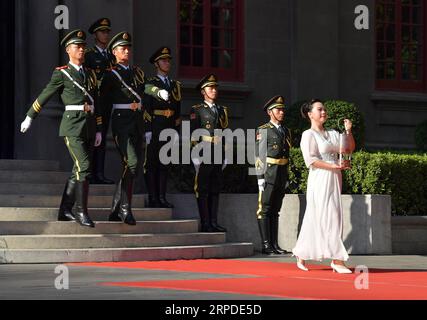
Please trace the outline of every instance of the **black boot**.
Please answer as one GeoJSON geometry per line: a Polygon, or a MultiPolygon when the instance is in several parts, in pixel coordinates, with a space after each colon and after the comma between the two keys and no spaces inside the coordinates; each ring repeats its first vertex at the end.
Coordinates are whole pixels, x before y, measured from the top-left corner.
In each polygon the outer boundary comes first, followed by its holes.
{"type": "Polygon", "coordinates": [[[124,223],[132,226],[136,225],[136,221],[133,216],[131,207],[132,203],[133,191],[133,176],[128,173],[123,179],[121,187],[121,196],[118,216],[124,223]]]}
{"type": "Polygon", "coordinates": [[[159,195],[157,183],[157,179],[156,179],[154,174],[150,171],[145,172],[145,179],[148,196],[148,201],[145,206],[148,208],[161,208],[160,202],[159,199],[159,195]]]}
{"type": "Polygon", "coordinates": [[[121,198],[122,187],[123,181],[121,178],[118,184],[117,184],[115,192],[113,198],[111,213],[109,217],[109,221],[112,222],[121,222],[121,220],[119,216],[118,215],[120,210],[121,198]]]}
{"type": "Polygon", "coordinates": [[[94,184],[104,184],[111,185],[116,183],[112,180],[108,179],[104,176],[105,164],[105,152],[106,154],[105,146],[101,146],[96,148],[95,149],[95,157],[94,162],[95,166],[94,171],[93,169],[94,174],[91,178],[91,183],[94,184]]]}
{"type": "Polygon", "coordinates": [[[270,240],[270,223],[269,218],[265,218],[263,219],[258,219],[258,223],[262,244],[262,254],[270,255],[274,255],[276,253],[275,252],[271,245],[270,240]]]}
{"type": "Polygon", "coordinates": [[[69,179],[66,184],[64,190],[60,206],[58,213],[58,221],[75,221],[76,219],[72,211],[75,201],[75,190],[76,182],[69,179]]]}
{"type": "Polygon", "coordinates": [[[219,202],[219,194],[212,194],[210,195],[209,196],[209,203],[208,201],[209,206],[210,220],[210,224],[212,228],[215,232],[227,232],[227,230],[223,227],[219,225],[218,225],[217,221],[219,202]]]}
{"type": "Polygon", "coordinates": [[[94,228],[95,226],[93,222],[90,218],[88,214],[88,204],[89,184],[87,180],[83,182],[76,182],[76,192],[75,196],[76,204],[76,211],[75,216],[77,221],[80,225],[89,227],[94,228]]]}
{"type": "Polygon", "coordinates": [[[274,216],[270,218],[270,225],[271,235],[270,233],[271,244],[276,254],[286,254],[289,253],[285,250],[281,249],[278,243],[278,236],[279,220],[279,216],[274,216]]]}
{"type": "Polygon", "coordinates": [[[215,232],[215,230],[211,227],[210,222],[209,216],[208,197],[207,195],[200,195],[198,199],[197,200],[200,218],[201,228],[201,232],[215,232]]]}
{"type": "Polygon", "coordinates": [[[174,206],[166,200],[167,182],[167,177],[168,173],[167,170],[160,170],[159,173],[159,199],[160,207],[163,208],[174,208],[174,206]]]}

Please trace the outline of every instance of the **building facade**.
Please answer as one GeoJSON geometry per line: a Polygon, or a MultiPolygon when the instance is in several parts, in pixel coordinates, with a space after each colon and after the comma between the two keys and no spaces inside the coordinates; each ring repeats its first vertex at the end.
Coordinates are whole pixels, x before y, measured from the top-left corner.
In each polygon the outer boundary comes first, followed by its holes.
{"type": "MultiPolygon", "coordinates": [[[[261,107],[272,95],[283,94],[289,103],[312,98],[345,100],[356,104],[364,114],[366,125],[366,147],[371,149],[386,148],[410,149],[414,147],[414,131],[417,124],[427,119],[427,66],[425,46],[427,42],[427,4],[422,0],[322,0],[169,0],[147,1],[125,0],[14,0],[15,7],[7,10],[14,16],[15,36],[14,104],[1,105],[14,115],[13,156],[18,159],[42,159],[59,160],[67,169],[71,163],[63,142],[58,137],[58,126],[62,110],[58,99],[51,101],[34,124],[29,135],[19,134],[19,124],[25,117],[26,111],[49,80],[53,69],[66,63],[64,50],[57,45],[67,30],[56,30],[54,23],[56,18],[55,9],[62,4],[69,8],[69,29],[82,28],[87,29],[94,20],[106,16],[113,21],[113,33],[126,30],[132,33],[134,41],[134,63],[142,66],[147,75],[152,75],[154,70],[147,60],[157,48],[164,45],[171,47],[174,54],[174,77],[183,82],[183,114],[188,117],[191,106],[200,101],[200,94],[193,89],[203,74],[210,72],[217,73],[221,81],[221,103],[230,107],[231,128],[255,128],[267,119],[261,107]],[[368,29],[357,30],[355,21],[359,15],[354,11],[362,3],[369,11],[368,29]]],[[[108,156],[114,160],[106,166],[112,172],[117,160],[110,140],[108,156]]]]}

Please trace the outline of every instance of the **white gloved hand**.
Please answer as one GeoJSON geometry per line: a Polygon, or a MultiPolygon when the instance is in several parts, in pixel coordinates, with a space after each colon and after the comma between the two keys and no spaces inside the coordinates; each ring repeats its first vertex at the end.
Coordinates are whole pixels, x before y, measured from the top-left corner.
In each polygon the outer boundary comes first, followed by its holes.
{"type": "Polygon", "coordinates": [[[158,93],[159,98],[160,98],[165,101],[169,101],[169,94],[167,90],[160,90],[158,93]]]}
{"type": "Polygon", "coordinates": [[[146,143],[148,146],[151,142],[152,138],[152,132],[146,132],[145,135],[146,143]]]}
{"type": "Polygon", "coordinates": [[[21,128],[21,132],[24,133],[25,133],[30,129],[33,119],[31,119],[31,118],[27,116],[23,122],[22,121],[21,128]]]}
{"type": "Polygon", "coordinates": [[[192,161],[194,165],[196,172],[197,175],[198,173],[200,168],[201,162],[198,158],[193,158],[192,161]]]}
{"type": "Polygon", "coordinates": [[[94,145],[95,147],[99,147],[102,143],[103,139],[102,137],[102,133],[101,132],[97,132],[96,135],[95,143],[94,145]]]}
{"type": "Polygon", "coordinates": [[[228,160],[226,157],[223,162],[222,171],[224,171],[228,164],[228,160]]]}
{"type": "Polygon", "coordinates": [[[258,179],[258,183],[259,191],[262,192],[265,190],[265,179],[258,179]]]}

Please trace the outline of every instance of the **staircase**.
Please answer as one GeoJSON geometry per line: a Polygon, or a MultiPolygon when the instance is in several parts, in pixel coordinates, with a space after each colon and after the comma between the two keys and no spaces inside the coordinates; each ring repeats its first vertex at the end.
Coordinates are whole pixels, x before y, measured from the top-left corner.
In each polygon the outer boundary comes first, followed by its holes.
{"type": "Polygon", "coordinates": [[[253,245],[249,243],[226,243],[226,235],[222,233],[198,233],[198,220],[172,220],[172,211],[168,209],[154,209],[144,208],[144,195],[135,195],[133,201],[133,212],[137,222],[137,226],[129,226],[122,223],[108,222],[109,211],[115,186],[105,185],[94,185],[90,186],[89,207],[89,214],[96,224],[94,229],[83,227],[74,222],[57,222],[57,213],[66,179],[70,173],[59,171],[59,163],[51,161],[0,160],[0,264],[92,262],[145,261],[191,259],[228,258],[246,257],[253,255],[253,245]]]}

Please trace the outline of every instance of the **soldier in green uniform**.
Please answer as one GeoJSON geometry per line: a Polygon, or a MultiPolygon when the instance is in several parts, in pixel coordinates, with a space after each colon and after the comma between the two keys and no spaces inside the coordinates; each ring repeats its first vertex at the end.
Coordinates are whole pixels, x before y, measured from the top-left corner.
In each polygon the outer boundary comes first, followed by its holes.
{"type": "Polygon", "coordinates": [[[198,129],[206,129],[206,134],[201,137],[199,141],[192,141],[194,146],[203,145],[211,149],[210,161],[207,163],[200,159],[192,159],[196,169],[195,185],[194,188],[197,200],[201,224],[202,232],[226,232],[226,229],[218,225],[217,220],[219,201],[219,197],[222,185],[222,172],[226,165],[224,161],[224,148],[222,142],[222,137],[215,136],[215,129],[224,129],[228,128],[228,108],[216,104],[218,93],[218,81],[216,75],[210,74],[203,78],[196,88],[203,96],[204,102],[192,107],[190,118],[191,133],[198,129]],[[215,152],[222,152],[222,163],[215,163],[215,152]]]}
{"type": "Polygon", "coordinates": [[[90,173],[90,150],[95,140],[95,147],[102,143],[102,119],[99,110],[95,109],[98,92],[95,72],[83,67],[84,55],[86,44],[86,34],[81,30],[76,30],[65,36],[61,43],[66,48],[70,61],[66,66],[56,68],[49,83],[30,108],[24,121],[21,125],[21,132],[24,133],[28,131],[33,121],[40,113],[43,107],[55,93],[60,93],[65,109],[60,126],[59,135],[64,138],[67,147],[74,162],[72,174],[66,184],[59,211],[58,221],[72,221],[77,220],[82,226],[95,227],[88,214],[87,206],[89,187],[87,179],[90,173]],[[73,215],[72,209],[76,203],[76,210],[73,215]]]}
{"type": "Polygon", "coordinates": [[[260,190],[257,216],[262,243],[262,253],[270,255],[277,254],[285,254],[287,252],[279,247],[278,242],[278,231],[279,213],[288,183],[288,173],[289,153],[291,146],[291,131],[282,125],[285,113],[284,97],[280,96],[275,96],[265,104],[264,109],[268,114],[270,118],[270,122],[258,128],[256,139],[256,166],[258,178],[259,192],[260,190]]]}
{"type": "MultiPolygon", "coordinates": [[[[107,18],[102,18],[93,23],[89,29],[89,33],[94,35],[95,39],[95,46],[87,50],[85,56],[85,66],[95,71],[99,87],[106,69],[111,69],[114,65],[115,61],[115,57],[107,50],[107,46],[110,40],[111,24],[110,20],[107,18]]],[[[110,102],[106,101],[100,110],[102,110],[103,124],[103,130],[102,135],[103,139],[102,144],[98,147],[94,148],[92,159],[92,173],[89,180],[93,184],[115,184],[112,180],[105,178],[104,173],[107,136],[111,114],[112,106],[110,102]]]]}
{"type": "Polygon", "coordinates": [[[167,184],[167,178],[169,166],[162,164],[159,158],[160,150],[167,142],[163,142],[159,141],[160,132],[165,129],[173,129],[178,130],[181,123],[181,83],[169,78],[169,73],[171,69],[171,61],[172,57],[170,48],[166,47],[161,47],[150,57],[150,63],[155,65],[157,73],[156,76],[148,80],[148,83],[168,91],[171,99],[167,102],[155,97],[147,95],[144,104],[146,109],[144,115],[145,124],[146,152],[144,167],[145,180],[148,191],[148,207],[155,208],[173,208],[173,205],[168,202],[166,198],[167,184]]]}
{"type": "Polygon", "coordinates": [[[121,157],[123,166],[123,172],[116,189],[111,210],[110,221],[122,221],[127,224],[132,225],[136,224],[131,208],[134,178],[137,173],[142,143],[143,127],[143,114],[142,105],[144,93],[156,96],[166,101],[170,98],[168,92],[151,85],[146,84],[144,72],[138,67],[134,66],[130,66],[131,50],[132,43],[131,36],[128,32],[122,32],[113,37],[108,46],[109,50],[113,53],[116,59],[116,66],[106,72],[101,83],[100,94],[102,106],[109,100],[113,105],[112,124],[113,135],[117,149],[121,157]]]}

